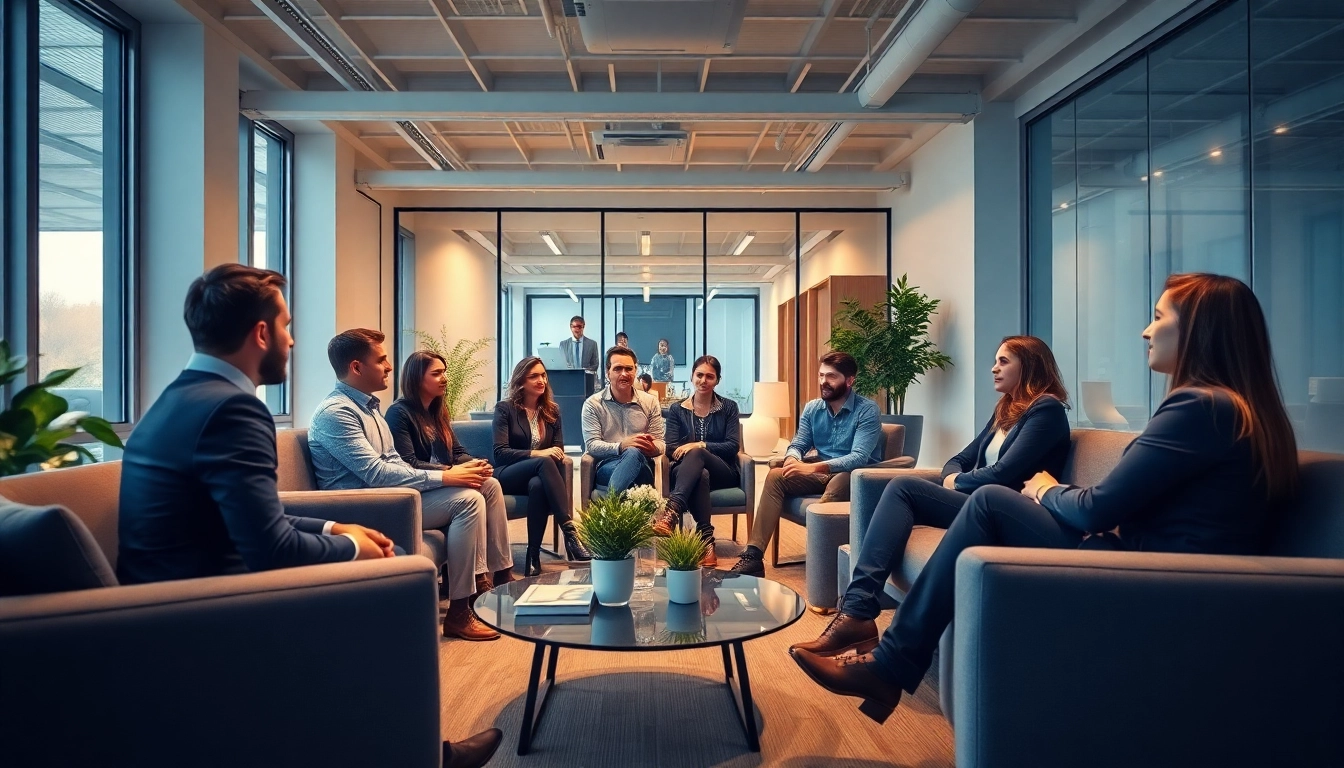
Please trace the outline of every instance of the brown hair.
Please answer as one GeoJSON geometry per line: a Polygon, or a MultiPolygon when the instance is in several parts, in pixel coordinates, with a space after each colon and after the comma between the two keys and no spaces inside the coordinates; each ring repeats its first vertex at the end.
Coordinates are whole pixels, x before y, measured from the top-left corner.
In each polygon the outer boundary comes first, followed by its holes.
{"type": "Polygon", "coordinates": [[[610,369],[612,358],[617,355],[628,356],[637,367],[638,365],[638,359],[633,350],[627,347],[612,346],[607,350],[605,355],[606,361],[606,369],[610,369]]]}
{"type": "Polygon", "coordinates": [[[1298,468],[1295,437],[1278,386],[1267,327],[1260,304],[1248,285],[1235,278],[1203,273],[1169,275],[1164,287],[1178,317],[1178,338],[1176,366],[1169,379],[1169,391],[1185,387],[1221,389],[1231,397],[1238,415],[1238,439],[1249,438],[1258,480],[1263,480],[1271,496],[1289,496],[1296,490],[1298,468]]]}
{"type": "Polygon", "coordinates": [[[819,364],[826,365],[834,368],[843,376],[847,378],[856,377],[858,370],[858,366],[856,361],[852,356],[847,353],[836,351],[825,353],[819,360],[819,364]]]}
{"type": "Polygon", "coordinates": [[[348,373],[351,362],[363,360],[372,350],[375,344],[381,344],[385,338],[384,334],[376,330],[357,328],[342,332],[329,341],[327,349],[329,360],[338,378],[342,378],[348,373]]]}
{"type": "Polygon", "coordinates": [[[286,280],[279,272],[230,263],[215,267],[193,281],[188,290],[184,306],[184,318],[196,350],[207,354],[225,355],[237,352],[259,322],[272,323],[278,316],[286,280]]]}
{"type": "Polygon", "coordinates": [[[1007,336],[1000,342],[1017,359],[1021,372],[1019,380],[1013,391],[1003,394],[994,409],[994,429],[1008,430],[1017,424],[1024,412],[1042,396],[1050,395],[1067,405],[1068,395],[1060,370],[1049,346],[1042,340],[1033,336],[1007,336]]]}
{"type": "MultiPolygon", "coordinates": [[[[535,365],[544,365],[539,357],[531,356],[523,359],[514,367],[507,386],[506,397],[517,407],[522,409],[524,401],[524,387],[527,376],[535,365]]],[[[541,421],[551,424],[557,423],[559,416],[558,406],[554,400],[553,393],[548,378],[546,389],[538,399],[537,406],[537,413],[541,421]]]]}
{"type": "Polygon", "coordinates": [[[437,361],[446,365],[446,361],[440,354],[427,350],[417,350],[409,355],[403,366],[400,381],[402,399],[414,425],[431,444],[440,436],[450,448],[450,462],[453,440],[450,418],[441,395],[433,398],[427,408],[422,401],[422,383],[432,363],[437,361]]]}

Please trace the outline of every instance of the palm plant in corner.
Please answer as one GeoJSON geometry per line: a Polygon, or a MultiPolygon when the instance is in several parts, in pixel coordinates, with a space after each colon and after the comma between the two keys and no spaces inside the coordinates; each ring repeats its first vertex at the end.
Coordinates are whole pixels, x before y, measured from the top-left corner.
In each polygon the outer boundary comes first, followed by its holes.
{"type": "Polygon", "coordinates": [[[700,563],[705,555],[708,544],[698,533],[677,526],[667,537],[657,539],[655,544],[659,557],[667,562],[666,584],[670,602],[683,604],[698,603],[701,590],[701,580],[700,563]]]}
{"type": "Polygon", "coordinates": [[[576,525],[576,533],[582,543],[592,552],[591,573],[594,592],[600,604],[607,606],[625,606],[633,595],[635,567],[634,551],[648,544],[654,537],[652,522],[660,501],[657,491],[647,486],[639,486],[623,493],[610,494],[592,501],[576,525]]]}
{"type": "MultiPolygon", "coordinates": [[[[82,430],[107,445],[122,449],[123,443],[106,420],[80,412],[68,412],[68,403],[64,398],[49,391],[71,379],[80,369],[60,369],[52,372],[40,381],[22,389],[13,397],[8,408],[0,412],[0,476],[21,474],[35,466],[44,470],[56,468],[80,461],[81,456],[95,462],[97,458],[81,444],[63,442],[82,430]]],[[[0,338],[0,388],[24,374],[27,367],[27,357],[11,355],[8,343],[0,338]]]]}

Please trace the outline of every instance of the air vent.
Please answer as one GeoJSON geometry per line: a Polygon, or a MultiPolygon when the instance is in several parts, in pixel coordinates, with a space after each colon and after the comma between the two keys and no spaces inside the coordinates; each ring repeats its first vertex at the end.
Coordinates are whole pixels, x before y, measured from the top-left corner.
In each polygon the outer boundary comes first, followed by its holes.
{"type": "Polygon", "coordinates": [[[746,10],[746,0],[586,0],[582,2],[562,0],[564,16],[578,19],[578,26],[585,46],[589,52],[599,54],[633,54],[646,53],[708,55],[722,55],[733,53],[746,10]]]}
{"type": "Polygon", "coordinates": [[[591,133],[599,161],[609,163],[652,164],[666,164],[683,163],[686,157],[688,134],[674,124],[650,125],[609,124],[605,129],[591,133]]]}

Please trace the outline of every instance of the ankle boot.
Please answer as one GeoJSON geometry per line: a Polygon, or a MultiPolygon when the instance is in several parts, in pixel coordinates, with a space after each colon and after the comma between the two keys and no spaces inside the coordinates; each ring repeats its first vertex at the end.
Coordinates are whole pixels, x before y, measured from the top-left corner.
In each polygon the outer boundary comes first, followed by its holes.
{"type": "Polygon", "coordinates": [[[442,633],[445,638],[456,638],[471,641],[486,641],[498,639],[500,634],[478,620],[470,608],[471,598],[459,598],[451,601],[442,623],[442,633]]]}
{"type": "Polygon", "coordinates": [[[492,578],[492,582],[493,586],[497,586],[509,583],[516,580],[511,568],[507,568],[501,570],[495,571],[492,578]]]}
{"type": "Polygon", "coordinates": [[[562,525],[562,531],[567,558],[571,562],[587,562],[592,560],[592,554],[583,544],[579,538],[573,522],[562,525]]]}
{"type": "Polygon", "coordinates": [[[656,536],[665,537],[671,535],[672,530],[680,525],[684,506],[677,498],[669,498],[666,502],[664,508],[657,517],[653,525],[653,531],[656,536]]]}
{"type": "Polygon", "coordinates": [[[524,577],[531,577],[538,576],[542,573],[540,561],[540,545],[533,546],[529,545],[526,550],[525,559],[524,577]]]}
{"type": "Polygon", "coordinates": [[[707,547],[706,552],[700,563],[701,568],[717,568],[718,564],[718,560],[715,549],[714,529],[712,524],[697,525],[697,532],[706,543],[707,547]]]}

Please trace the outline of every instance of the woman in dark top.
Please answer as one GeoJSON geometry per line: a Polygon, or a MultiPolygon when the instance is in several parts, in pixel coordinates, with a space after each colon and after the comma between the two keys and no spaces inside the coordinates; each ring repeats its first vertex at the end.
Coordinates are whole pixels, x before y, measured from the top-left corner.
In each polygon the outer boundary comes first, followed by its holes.
{"type": "Polygon", "coordinates": [[[1036,474],[1019,493],[1002,486],[984,486],[973,492],[915,583],[874,652],[856,656],[822,657],[803,649],[791,651],[796,662],[816,682],[834,693],[862,698],[861,712],[882,723],[898,703],[902,689],[913,693],[929,667],[934,649],[953,615],[955,562],[964,549],[978,545],[1060,548],[1093,548],[1227,554],[1252,553],[1260,550],[1271,508],[1297,490],[1297,461],[1294,434],[1277,388],[1266,323],[1254,293],[1240,280],[1205,273],[1170,276],[1146,331],[1149,368],[1169,376],[1169,394],[1108,476],[1093,488],[1061,486],[1048,471],[1036,474]]]}
{"type": "Polygon", "coordinates": [[[527,520],[528,536],[524,571],[526,576],[540,575],[540,549],[548,518],[553,514],[562,531],[569,561],[591,561],[591,555],[577,537],[571,517],[571,502],[563,477],[565,452],[559,410],[554,400],[544,366],[538,357],[528,357],[519,362],[513,370],[508,386],[506,399],[496,404],[493,422],[494,461],[498,471],[496,476],[507,494],[528,495],[527,520]]]}
{"type": "Polygon", "coordinates": [[[681,520],[682,513],[690,508],[699,533],[709,546],[701,565],[710,568],[717,567],[709,493],[713,490],[737,487],[740,483],[739,462],[739,411],[735,401],[718,396],[714,389],[721,378],[721,364],[715,357],[706,355],[697,359],[692,367],[693,396],[669,408],[666,429],[666,455],[670,461],[671,491],[662,516],[655,522],[654,531],[660,535],[667,535],[681,520]]]}
{"type": "Polygon", "coordinates": [[[948,528],[973,490],[986,485],[1001,485],[1017,491],[1038,471],[1062,472],[1070,444],[1070,428],[1066,412],[1067,392],[1051,349],[1042,340],[1031,336],[1008,336],[1001,342],[991,371],[995,390],[1002,395],[981,433],[943,467],[941,485],[916,477],[900,477],[890,481],[876,507],[855,562],[854,572],[838,612],[817,640],[793,646],[827,658],[852,650],[867,652],[877,645],[879,637],[875,621],[881,610],[879,601],[888,577],[901,562],[914,525],[948,528]]]}
{"type": "MultiPolygon", "coordinates": [[[[444,486],[471,489],[479,492],[485,498],[486,510],[484,525],[493,560],[511,563],[507,534],[507,518],[501,486],[493,477],[493,467],[484,459],[470,456],[462,445],[456,441],[451,425],[451,417],[444,403],[446,387],[446,363],[442,355],[426,350],[417,350],[407,357],[400,379],[401,396],[389,406],[385,417],[397,452],[405,462],[418,469],[444,471],[444,486]]],[[[477,573],[477,593],[514,579],[511,568],[505,567],[491,572],[477,573]]]]}

